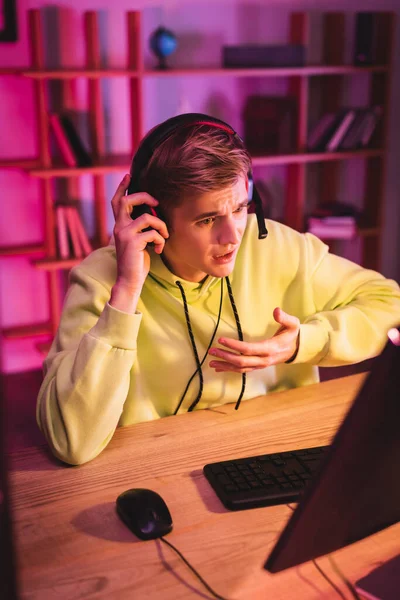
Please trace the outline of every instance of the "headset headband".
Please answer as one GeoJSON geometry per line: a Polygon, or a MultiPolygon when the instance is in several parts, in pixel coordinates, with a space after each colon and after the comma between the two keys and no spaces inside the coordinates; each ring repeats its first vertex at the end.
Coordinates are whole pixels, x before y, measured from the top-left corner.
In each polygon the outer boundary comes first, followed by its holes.
{"type": "MultiPolygon", "coordinates": [[[[222,120],[200,113],[186,113],[168,119],[150,131],[140,144],[138,149],[132,160],[131,171],[131,183],[128,189],[129,194],[139,191],[138,184],[140,178],[140,174],[149,162],[154,150],[158,147],[179,129],[187,126],[206,125],[223,130],[232,136],[236,136],[242,141],[240,137],[235,130],[222,120]]],[[[254,201],[259,233],[259,239],[264,239],[268,234],[265,223],[261,198],[260,197],[253,181],[253,189],[252,200],[254,201]]],[[[252,178],[252,174],[250,170],[249,176],[252,178]]]]}

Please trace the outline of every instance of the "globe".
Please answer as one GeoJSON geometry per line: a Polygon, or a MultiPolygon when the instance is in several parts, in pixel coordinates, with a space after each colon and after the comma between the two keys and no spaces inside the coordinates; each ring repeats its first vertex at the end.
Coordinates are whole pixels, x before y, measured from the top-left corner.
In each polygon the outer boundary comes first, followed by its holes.
{"type": "Polygon", "coordinates": [[[151,49],[159,60],[158,68],[163,69],[168,68],[166,61],[166,57],[172,54],[176,49],[177,45],[177,41],[176,37],[173,32],[163,27],[158,27],[152,34],[150,38],[150,47],[151,49]]]}

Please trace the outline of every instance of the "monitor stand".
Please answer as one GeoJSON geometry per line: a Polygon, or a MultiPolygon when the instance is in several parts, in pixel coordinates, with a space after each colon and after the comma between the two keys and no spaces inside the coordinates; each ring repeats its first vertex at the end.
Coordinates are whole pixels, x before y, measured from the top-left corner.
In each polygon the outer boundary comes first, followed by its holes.
{"type": "Polygon", "coordinates": [[[400,587],[400,554],[390,560],[384,563],[359,580],[355,584],[355,589],[362,597],[368,600],[398,600],[400,587]]]}

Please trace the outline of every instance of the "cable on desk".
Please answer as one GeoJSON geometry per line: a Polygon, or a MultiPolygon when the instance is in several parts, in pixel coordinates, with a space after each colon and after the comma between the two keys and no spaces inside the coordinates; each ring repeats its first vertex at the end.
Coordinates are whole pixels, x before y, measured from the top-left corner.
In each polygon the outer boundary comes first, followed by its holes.
{"type": "Polygon", "coordinates": [[[316,561],[317,560],[313,559],[312,562],[317,570],[330,585],[334,588],[337,593],[343,600],[347,600],[345,595],[343,593],[336,585],[327,575],[316,561]]]}
{"type": "Polygon", "coordinates": [[[361,600],[360,596],[353,585],[346,577],[341,571],[331,555],[328,555],[328,558],[331,565],[333,569],[336,573],[342,580],[352,595],[356,600],[361,600]]]}
{"type": "Polygon", "coordinates": [[[158,538],[175,551],[178,555],[183,561],[190,569],[199,580],[212,595],[219,600],[228,600],[220,595],[212,589],[209,585],[195,569],[191,565],[183,555],[173,544],[168,541],[163,537],[158,538]]]}

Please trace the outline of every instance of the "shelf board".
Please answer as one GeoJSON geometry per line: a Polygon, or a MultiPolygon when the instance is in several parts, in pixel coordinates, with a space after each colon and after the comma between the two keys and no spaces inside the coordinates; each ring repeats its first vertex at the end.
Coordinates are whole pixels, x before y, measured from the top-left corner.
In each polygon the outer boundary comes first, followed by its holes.
{"type": "MultiPolygon", "coordinates": [[[[93,166],[83,167],[68,167],[64,165],[56,165],[50,168],[37,167],[29,170],[29,174],[35,177],[44,179],[54,177],[79,177],[87,174],[96,175],[101,175],[124,172],[129,172],[131,164],[131,157],[127,155],[116,155],[107,157],[93,166]]],[[[383,153],[383,149],[366,149],[353,151],[339,152],[299,153],[280,155],[252,156],[252,160],[253,166],[274,165],[300,163],[322,162],[336,160],[345,160],[360,157],[360,158],[381,156],[383,153]]]]}
{"type": "Polygon", "coordinates": [[[44,245],[34,244],[29,245],[22,245],[8,246],[0,247],[0,257],[9,256],[7,257],[16,256],[27,256],[37,254],[44,253],[46,249],[44,245]]]}
{"type": "Polygon", "coordinates": [[[84,257],[80,258],[72,257],[67,259],[53,258],[46,258],[32,261],[36,268],[43,270],[51,271],[60,270],[68,270],[77,265],[84,259],[84,257]]]}
{"type": "Polygon", "coordinates": [[[31,325],[14,326],[14,327],[5,328],[1,331],[3,338],[8,340],[15,339],[21,339],[31,337],[42,336],[46,335],[47,336],[52,334],[51,325],[48,321],[44,323],[42,323],[31,325]]]}
{"type": "Polygon", "coordinates": [[[130,69],[118,68],[97,69],[75,68],[61,68],[63,69],[23,70],[19,73],[26,77],[38,80],[53,79],[73,79],[82,77],[90,79],[95,79],[115,77],[139,77],[139,71],[130,69]]]}
{"type": "Polygon", "coordinates": [[[0,68],[0,76],[6,76],[13,75],[11,76],[17,75],[15,76],[20,76],[22,71],[21,67],[11,67],[9,68],[0,68]]]}
{"type": "Polygon", "coordinates": [[[86,174],[99,175],[115,173],[119,173],[124,171],[128,173],[130,171],[132,156],[130,155],[114,155],[105,157],[94,165],[85,167],[69,167],[64,165],[56,164],[50,168],[36,167],[29,170],[29,174],[33,176],[42,178],[61,177],[73,177],[82,176],[86,174]]]}
{"type": "Polygon", "coordinates": [[[0,169],[18,169],[29,170],[34,168],[38,168],[40,166],[40,162],[37,159],[25,158],[16,159],[0,160],[0,169]]]}
{"type": "MultiPolygon", "coordinates": [[[[20,70],[19,74],[32,79],[72,79],[82,77],[93,79],[116,77],[131,77],[135,78],[152,77],[207,76],[230,77],[277,77],[298,76],[302,77],[315,76],[344,75],[351,75],[359,73],[374,73],[385,72],[389,70],[388,65],[379,65],[360,67],[349,65],[336,65],[332,66],[316,65],[307,65],[300,67],[281,67],[243,68],[217,67],[207,66],[194,68],[188,67],[177,67],[163,70],[146,68],[142,70],[136,70],[120,68],[89,69],[83,68],[71,68],[34,70],[30,69],[20,70]]],[[[14,70],[11,74],[18,74],[18,70],[14,70]]]]}
{"type": "Polygon", "coordinates": [[[299,163],[305,163],[322,162],[338,160],[345,160],[353,158],[364,158],[380,156],[384,153],[382,149],[363,149],[365,150],[360,150],[341,152],[297,153],[282,155],[258,156],[252,156],[252,166],[277,165],[299,163]]]}
{"type": "Polygon", "coordinates": [[[298,76],[302,77],[315,76],[344,75],[349,75],[368,72],[370,73],[385,72],[389,69],[387,65],[378,65],[366,67],[358,67],[351,65],[326,66],[322,65],[308,65],[301,67],[283,67],[277,68],[273,67],[253,68],[209,67],[191,68],[172,68],[163,70],[151,69],[146,69],[138,74],[147,77],[163,77],[186,76],[202,76],[237,77],[277,77],[298,76]]]}

